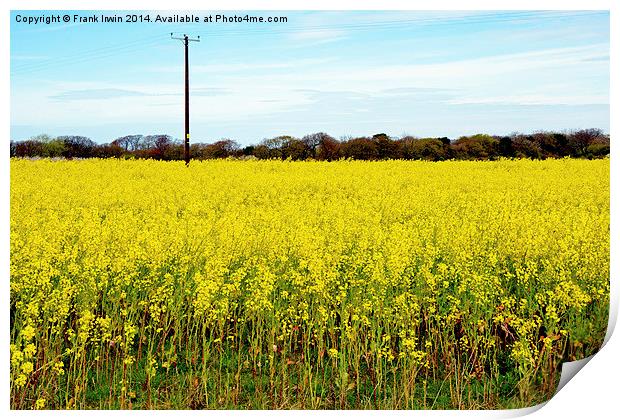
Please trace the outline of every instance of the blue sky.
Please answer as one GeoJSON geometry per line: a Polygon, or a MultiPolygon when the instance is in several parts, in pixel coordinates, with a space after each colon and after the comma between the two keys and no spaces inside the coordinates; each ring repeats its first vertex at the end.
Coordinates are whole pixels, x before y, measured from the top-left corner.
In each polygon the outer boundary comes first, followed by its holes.
{"type": "MultiPolygon", "coordinates": [[[[20,140],[42,133],[53,135],[85,135],[102,144],[125,134],[169,134],[176,138],[183,138],[183,44],[170,39],[170,32],[200,35],[202,42],[190,45],[191,81],[191,140],[209,143],[226,136],[244,145],[257,143],[264,138],[285,134],[297,136],[322,131],[337,137],[377,134],[456,137],[480,132],[495,134],[594,127],[609,131],[609,12],[601,11],[364,12],[360,11],[332,12],[246,12],[253,16],[287,16],[288,23],[112,24],[71,24],[30,25],[16,22],[16,16],[116,14],[112,11],[94,12],[12,11],[11,16],[11,139],[20,140]]],[[[202,17],[219,12],[154,12],[149,16],[191,13],[202,17]]],[[[220,13],[246,15],[242,11],[220,13]]]]}

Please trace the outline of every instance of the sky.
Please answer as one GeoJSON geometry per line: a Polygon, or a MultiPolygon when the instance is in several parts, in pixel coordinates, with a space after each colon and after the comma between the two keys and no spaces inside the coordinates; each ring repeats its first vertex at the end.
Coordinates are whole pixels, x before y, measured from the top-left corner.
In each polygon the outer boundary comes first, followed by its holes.
{"type": "Polygon", "coordinates": [[[192,142],[211,142],[228,137],[243,145],[256,144],[263,139],[280,135],[300,136],[323,131],[337,138],[385,133],[391,136],[456,137],[478,133],[505,134],[543,130],[566,130],[595,127],[609,133],[609,13],[605,11],[497,11],[439,12],[352,11],[336,12],[314,11],[221,12],[131,11],[151,18],[151,23],[23,23],[16,18],[59,15],[118,15],[124,17],[128,12],[100,11],[11,11],[11,140],[23,140],[38,134],[86,136],[101,144],[129,134],[168,134],[177,139],[184,136],[184,75],[182,42],[170,38],[170,32],[201,38],[190,44],[190,128],[192,142]],[[157,16],[195,15],[202,19],[208,15],[286,17],[286,23],[216,23],[172,24],[153,22],[157,16]]]}

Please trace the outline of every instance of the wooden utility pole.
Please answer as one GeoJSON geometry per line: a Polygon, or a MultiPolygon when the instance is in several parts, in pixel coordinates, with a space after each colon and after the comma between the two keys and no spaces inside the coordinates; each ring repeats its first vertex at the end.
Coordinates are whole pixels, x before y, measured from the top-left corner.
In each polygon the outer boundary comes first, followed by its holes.
{"type": "Polygon", "coordinates": [[[189,147],[190,134],[189,133],[189,64],[188,53],[189,49],[188,46],[190,41],[199,42],[200,38],[199,36],[195,39],[188,38],[188,35],[184,34],[183,37],[174,37],[172,32],[170,38],[180,40],[184,43],[185,61],[185,126],[184,149],[184,159],[186,166],[189,165],[190,158],[189,147]]]}

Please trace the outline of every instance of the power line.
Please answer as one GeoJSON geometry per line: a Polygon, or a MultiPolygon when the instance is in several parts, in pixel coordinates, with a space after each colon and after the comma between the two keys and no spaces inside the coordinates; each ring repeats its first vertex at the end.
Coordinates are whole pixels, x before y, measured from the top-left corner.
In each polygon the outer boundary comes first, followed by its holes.
{"type": "MultiPolygon", "coordinates": [[[[84,57],[96,56],[100,54],[104,54],[109,52],[113,52],[123,48],[128,48],[152,42],[154,39],[153,35],[148,37],[140,38],[135,40],[99,47],[94,49],[80,52],[55,58],[44,60],[35,64],[44,64],[68,61],[84,57]]],[[[21,70],[30,67],[33,63],[28,63],[14,66],[15,70],[21,70]]],[[[154,38],[161,39],[166,37],[163,35],[159,35],[154,38]]]]}
{"type": "MultiPolygon", "coordinates": [[[[256,28],[240,30],[194,31],[201,34],[208,33],[210,38],[234,36],[275,35],[300,32],[318,32],[338,30],[357,31],[403,29],[414,29],[418,26],[487,24],[500,23],[513,23],[530,22],[532,18],[550,20],[561,20],[597,15],[599,11],[585,12],[565,12],[559,13],[555,11],[517,11],[512,12],[481,14],[450,17],[421,17],[398,20],[375,22],[367,22],[333,25],[304,26],[263,29],[256,28]]],[[[11,73],[17,75],[39,71],[60,65],[81,63],[136,51],[159,44],[159,37],[150,37],[98,48],[69,56],[62,57],[41,62],[12,66],[11,73]]]]}
{"type": "Polygon", "coordinates": [[[279,34],[300,31],[300,32],[329,31],[341,29],[348,30],[389,29],[404,27],[410,28],[412,24],[424,26],[463,24],[485,24],[511,22],[518,23],[529,21],[533,18],[551,20],[561,20],[579,17],[593,16],[596,13],[577,13],[557,15],[555,12],[518,12],[520,13],[479,15],[475,16],[466,16],[442,18],[423,18],[405,19],[392,21],[374,22],[369,22],[350,24],[327,25],[319,26],[302,26],[271,29],[247,29],[240,31],[235,30],[231,31],[223,30],[211,31],[203,30],[196,33],[208,33],[212,36],[246,35],[263,34],[279,34]],[[542,14],[540,13],[553,13],[551,14],[542,14]]]}
{"type": "Polygon", "coordinates": [[[58,66],[71,65],[100,59],[141,50],[146,47],[157,45],[161,45],[162,36],[155,39],[151,37],[150,39],[137,42],[107,47],[98,51],[88,51],[81,54],[76,54],[59,58],[60,59],[41,61],[43,62],[31,63],[11,68],[11,74],[16,75],[28,73],[35,71],[46,70],[58,66]]]}
{"type": "MultiPolygon", "coordinates": [[[[314,26],[298,26],[296,27],[288,25],[284,28],[279,28],[272,31],[289,31],[304,30],[302,31],[317,30],[350,29],[365,29],[371,27],[388,27],[393,26],[426,23],[436,24],[445,23],[483,23],[487,22],[491,23],[511,20],[524,19],[533,17],[540,18],[564,18],[593,15],[592,13],[582,14],[559,15],[555,12],[544,11],[538,12],[524,11],[526,12],[493,13],[481,15],[470,15],[450,17],[451,16],[439,17],[411,18],[388,21],[366,22],[345,24],[314,26]]],[[[249,28],[242,31],[217,30],[217,34],[227,35],[236,34],[261,33],[266,31],[262,29],[253,30],[249,28]]],[[[201,24],[191,24],[190,26],[204,26],[201,24]]]]}

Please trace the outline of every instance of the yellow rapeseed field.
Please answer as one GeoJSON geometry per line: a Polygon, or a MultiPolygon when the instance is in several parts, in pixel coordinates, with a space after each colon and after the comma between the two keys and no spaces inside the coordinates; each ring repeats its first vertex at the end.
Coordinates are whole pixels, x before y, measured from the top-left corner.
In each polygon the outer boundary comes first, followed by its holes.
{"type": "Polygon", "coordinates": [[[572,160],[468,162],[354,161],[324,162],[250,161],[229,160],[194,162],[187,169],[182,162],[103,160],[61,161],[12,159],[10,201],[11,408],[47,408],[487,408],[523,407],[547,400],[555,390],[561,361],[592,355],[600,347],[606,331],[609,296],[609,160],[572,160]]]}

